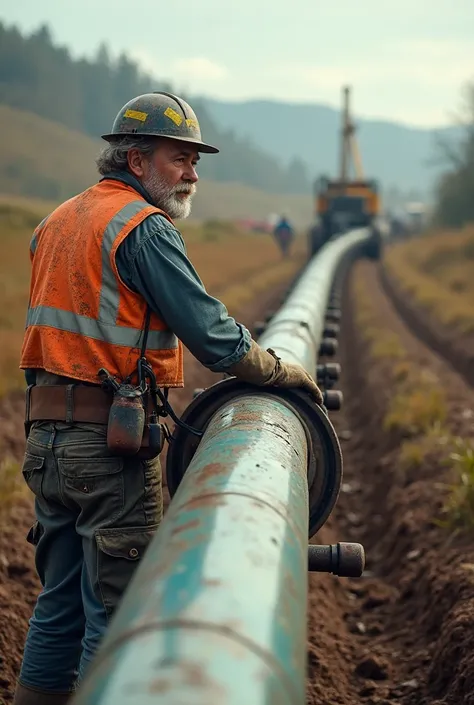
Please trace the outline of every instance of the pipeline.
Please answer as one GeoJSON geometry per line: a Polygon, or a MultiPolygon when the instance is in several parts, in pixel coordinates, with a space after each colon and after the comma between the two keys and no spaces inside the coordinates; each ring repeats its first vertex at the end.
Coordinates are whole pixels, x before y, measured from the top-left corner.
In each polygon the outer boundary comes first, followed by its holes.
{"type": "Polygon", "coordinates": [[[337,318],[330,306],[333,281],[342,262],[359,254],[370,233],[359,229],[328,243],[308,264],[279,311],[267,323],[258,343],[272,348],[284,359],[300,363],[323,384],[326,408],[317,407],[302,390],[260,389],[228,377],[196,395],[181,419],[205,432],[200,439],[176,427],[168,453],[166,471],[172,501],[161,525],[139,565],[86,678],[71,701],[71,705],[267,705],[303,705],[305,701],[307,569],[360,577],[364,567],[363,548],[357,544],[307,545],[326,521],[336,502],[342,478],[342,457],[338,440],[326,411],[341,404],[341,398],[330,389],[338,374],[329,364],[318,364],[318,357],[336,352],[327,316],[337,318]]]}

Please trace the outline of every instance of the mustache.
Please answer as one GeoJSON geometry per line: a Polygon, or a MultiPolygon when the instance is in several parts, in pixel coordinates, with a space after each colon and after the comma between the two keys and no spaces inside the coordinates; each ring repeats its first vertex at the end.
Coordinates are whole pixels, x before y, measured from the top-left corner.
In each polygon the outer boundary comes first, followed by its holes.
{"type": "Polygon", "coordinates": [[[173,189],[173,193],[185,193],[189,195],[194,194],[196,191],[196,185],[194,184],[186,184],[182,185],[178,185],[173,189]]]}

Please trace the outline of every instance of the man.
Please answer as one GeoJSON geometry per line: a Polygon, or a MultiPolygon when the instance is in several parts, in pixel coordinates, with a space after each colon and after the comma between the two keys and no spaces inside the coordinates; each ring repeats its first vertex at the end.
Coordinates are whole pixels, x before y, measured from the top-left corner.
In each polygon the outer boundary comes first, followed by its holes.
{"type": "MultiPolygon", "coordinates": [[[[36,522],[27,539],[36,546],[36,565],[43,587],[31,618],[15,700],[16,705],[58,705],[65,702],[91,661],[111,617],[162,517],[160,451],[148,446],[148,459],[126,446],[130,440],[108,424],[114,394],[101,386],[105,377],[138,385],[137,362],[144,353],[160,388],[183,387],[183,344],[210,370],[226,373],[255,384],[305,388],[318,404],[323,396],[312,378],[299,366],[286,364],[257,345],[246,328],[229,316],[223,304],[208,294],[187,256],[182,238],[172,220],[188,217],[198,178],[196,170],[200,152],[215,153],[219,150],[203,142],[196,116],[186,101],[165,92],[138,96],[119,111],[110,134],[103,136],[110,143],[98,159],[100,182],[61,205],[36,228],[31,245],[32,275],[27,323],[20,365],[33,389],[27,397],[27,428],[29,432],[23,467],[25,480],[35,495],[36,522]],[[122,443],[125,452],[111,451],[122,443]]],[[[136,399],[120,400],[119,407],[137,413],[136,399]]]]}
{"type": "Polygon", "coordinates": [[[291,244],[294,238],[294,230],[286,215],[284,213],[280,218],[274,229],[274,236],[282,252],[283,258],[288,256],[291,244]]]}

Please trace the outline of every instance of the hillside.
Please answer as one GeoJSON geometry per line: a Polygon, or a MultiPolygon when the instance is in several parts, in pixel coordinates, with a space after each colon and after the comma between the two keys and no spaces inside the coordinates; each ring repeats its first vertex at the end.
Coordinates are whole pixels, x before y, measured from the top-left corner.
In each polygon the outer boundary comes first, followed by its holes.
{"type": "Polygon", "coordinates": [[[33,196],[50,200],[62,200],[81,190],[93,182],[97,176],[94,160],[100,148],[100,143],[84,135],[41,117],[0,104],[0,129],[1,139],[0,162],[0,192],[20,195],[33,196]]]}
{"type": "MultiPolygon", "coordinates": [[[[279,156],[288,163],[296,157],[303,159],[311,177],[322,173],[335,174],[339,163],[339,136],[341,120],[340,112],[334,108],[317,104],[287,104],[282,102],[263,100],[252,100],[241,102],[229,102],[206,98],[204,103],[208,111],[221,128],[234,130],[243,137],[248,137],[266,151],[279,156]]],[[[381,181],[385,189],[396,188],[404,191],[415,190],[422,194],[431,189],[441,168],[432,164],[436,151],[436,135],[444,137],[456,134],[456,128],[424,129],[391,122],[361,118],[357,114],[357,93],[354,97],[355,120],[358,127],[358,138],[365,172],[381,181]]]]}
{"type": "MultiPolygon", "coordinates": [[[[51,121],[23,111],[0,104],[0,131],[1,137],[0,162],[0,193],[21,196],[27,196],[57,201],[67,198],[95,182],[98,176],[95,166],[95,158],[103,143],[51,121]]],[[[237,183],[217,183],[203,178],[199,183],[192,214],[193,219],[205,219],[264,218],[271,212],[286,209],[298,225],[305,226],[311,219],[311,198],[304,196],[282,196],[271,194],[237,183]]]]}
{"type": "MultiPolygon", "coordinates": [[[[27,37],[14,27],[7,27],[0,20],[0,104],[35,114],[96,139],[109,130],[120,108],[135,96],[152,91],[173,92],[173,86],[144,74],[136,63],[123,53],[113,61],[105,45],[100,47],[95,57],[88,59],[74,59],[68,48],[54,44],[48,26],[41,27],[27,37]]],[[[270,193],[310,193],[310,181],[301,169],[296,173],[283,165],[277,155],[268,154],[259,147],[225,129],[220,128],[202,103],[197,100],[192,103],[199,120],[204,139],[220,148],[220,154],[203,159],[201,163],[201,176],[216,181],[239,182],[270,193]]]]}
{"type": "MultiPolygon", "coordinates": [[[[340,110],[319,104],[288,104],[280,101],[260,100],[230,102],[197,96],[183,95],[193,106],[198,116],[205,139],[221,148],[220,154],[202,160],[200,171],[202,177],[218,182],[239,183],[265,192],[310,195],[314,178],[322,173],[335,174],[339,160],[340,110]]],[[[41,116],[95,139],[108,130],[120,107],[134,96],[152,90],[181,91],[162,80],[149,76],[124,52],[114,60],[104,43],[92,58],[74,59],[68,47],[54,43],[48,26],[42,26],[27,36],[14,27],[8,27],[0,21],[0,104],[41,116]]],[[[432,193],[444,164],[434,165],[436,133],[443,137],[454,133],[456,128],[432,130],[358,117],[357,87],[354,88],[354,111],[359,130],[359,141],[366,174],[379,180],[386,204],[391,208],[407,200],[426,200],[432,193]]],[[[334,86],[335,96],[341,87],[334,86]]],[[[44,188],[55,188],[46,182],[44,188]]]]}

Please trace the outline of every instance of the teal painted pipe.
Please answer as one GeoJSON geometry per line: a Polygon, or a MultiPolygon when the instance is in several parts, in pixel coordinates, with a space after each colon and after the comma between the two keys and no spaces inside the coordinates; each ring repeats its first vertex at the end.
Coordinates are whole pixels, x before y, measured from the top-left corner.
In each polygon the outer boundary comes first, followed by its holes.
{"type": "Polygon", "coordinates": [[[367,241],[370,235],[370,230],[366,228],[359,228],[326,243],[318,254],[312,259],[303,275],[280,310],[273,316],[267,328],[258,341],[263,348],[271,348],[286,361],[302,365],[311,375],[315,373],[319,348],[325,323],[326,306],[337,269],[343,257],[367,241]]]}
{"type": "Polygon", "coordinates": [[[307,469],[308,451],[305,431],[298,417],[284,402],[263,393],[236,398],[215,412],[160,527],[139,567],[84,683],[71,702],[77,705],[305,705],[308,505],[307,469]]]}

